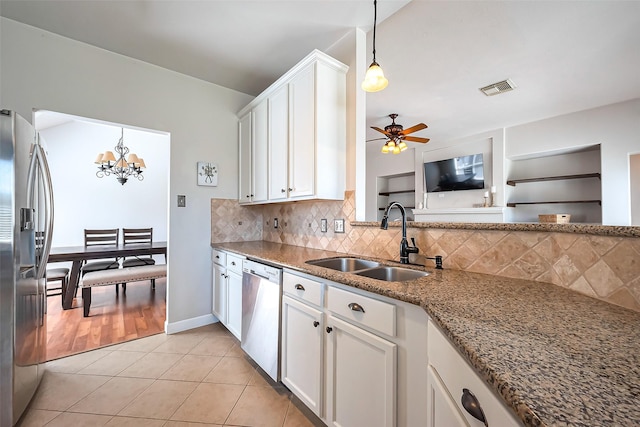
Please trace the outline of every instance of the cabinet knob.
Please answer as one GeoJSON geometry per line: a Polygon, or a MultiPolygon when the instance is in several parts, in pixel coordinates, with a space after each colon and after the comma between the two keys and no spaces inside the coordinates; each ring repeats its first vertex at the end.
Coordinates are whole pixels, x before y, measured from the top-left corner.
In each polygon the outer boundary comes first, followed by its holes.
{"type": "Polygon", "coordinates": [[[219,255],[216,255],[215,258],[218,259],[220,258],[219,255]]]}
{"type": "Polygon", "coordinates": [[[348,304],[348,306],[352,311],[356,311],[360,312],[365,313],[365,311],[362,306],[357,303],[352,303],[348,304]]]}
{"type": "Polygon", "coordinates": [[[306,291],[305,290],[304,286],[300,284],[296,284],[295,287],[296,290],[306,291]]]}
{"type": "Polygon", "coordinates": [[[235,266],[236,264],[233,260],[231,263],[232,266],[235,266]]]}
{"type": "Polygon", "coordinates": [[[318,321],[314,321],[313,324],[314,327],[318,327],[319,326],[319,322],[318,321]]]}
{"type": "Polygon", "coordinates": [[[293,188],[288,188],[288,190],[289,192],[293,191],[293,188]]]}
{"type": "Polygon", "coordinates": [[[285,188],[281,189],[281,193],[285,193],[287,191],[284,189],[285,188]]]}
{"type": "Polygon", "coordinates": [[[246,198],[249,198],[251,196],[247,195],[246,194],[246,198]]]}
{"type": "Polygon", "coordinates": [[[461,399],[461,402],[466,411],[475,418],[480,421],[484,423],[485,427],[488,427],[488,423],[478,400],[472,392],[464,387],[463,392],[461,399]]]}
{"type": "Polygon", "coordinates": [[[326,328],[326,332],[328,333],[332,333],[330,332],[334,329],[332,327],[328,326],[326,328]]]}

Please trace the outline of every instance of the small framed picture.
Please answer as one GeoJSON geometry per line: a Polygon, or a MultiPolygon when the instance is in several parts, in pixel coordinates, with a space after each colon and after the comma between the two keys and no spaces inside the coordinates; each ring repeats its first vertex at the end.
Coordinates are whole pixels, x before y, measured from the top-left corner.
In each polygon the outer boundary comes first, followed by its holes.
{"type": "Polygon", "coordinates": [[[207,162],[197,162],[197,184],[201,186],[217,186],[218,182],[218,165],[213,163],[207,162]]]}

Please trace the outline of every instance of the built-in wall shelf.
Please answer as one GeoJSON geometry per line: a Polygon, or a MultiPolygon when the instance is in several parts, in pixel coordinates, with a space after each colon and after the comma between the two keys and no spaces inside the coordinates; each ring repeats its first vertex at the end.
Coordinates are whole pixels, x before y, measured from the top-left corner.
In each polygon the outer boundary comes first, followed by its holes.
{"type": "MultiPolygon", "coordinates": [[[[590,178],[596,178],[601,179],[601,173],[586,173],[584,174],[580,174],[557,176],[540,177],[534,178],[518,179],[508,180],[507,184],[511,186],[516,186],[516,184],[520,183],[537,182],[559,180],[581,179],[590,178]]],[[[566,203],[565,201],[561,203],[566,203]]]]}
{"type": "Polygon", "coordinates": [[[415,189],[411,188],[413,189],[404,190],[390,191],[380,191],[378,194],[381,196],[388,196],[392,194],[400,194],[411,193],[411,194],[415,193],[415,189]]]}
{"type": "Polygon", "coordinates": [[[573,200],[571,201],[548,201],[526,202],[513,202],[507,203],[507,207],[515,207],[518,205],[525,205],[548,204],[565,204],[588,203],[596,203],[601,205],[601,200],[573,200]]]}

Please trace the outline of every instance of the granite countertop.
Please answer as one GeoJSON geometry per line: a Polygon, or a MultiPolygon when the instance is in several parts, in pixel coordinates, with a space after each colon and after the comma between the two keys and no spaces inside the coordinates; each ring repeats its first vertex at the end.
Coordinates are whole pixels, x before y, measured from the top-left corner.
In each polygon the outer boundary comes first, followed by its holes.
{"type": "MultiPolygon", "coordinates": [[[[305,264],[307,260],[347,255],[340,253],[267,242],[212,243],[215,248],[224,249],[275,265],[293,269],[423,307],[475,369],[527,426],[553,426],[640,425],[640,313],[603,302],[551,284],[454,270],[435,270],[428,268],[430,276],[407,282],[385,282],[305,264]]],[[[400,265],[385,259],[387,265],[400,265]]]]}

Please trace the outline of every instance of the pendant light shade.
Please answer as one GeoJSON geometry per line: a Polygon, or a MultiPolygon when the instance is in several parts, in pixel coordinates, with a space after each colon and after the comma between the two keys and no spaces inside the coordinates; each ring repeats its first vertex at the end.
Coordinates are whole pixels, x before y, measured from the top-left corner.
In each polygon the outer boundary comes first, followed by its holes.
{"type": "Polygon", "coordinates": [[[377,0],[374,0],[374,15],[373,38],[373,61],[367,71],[364,80],[361,85],[362,89],[368,92],[376,92],[382,90],[387,87],[388,81],[385,77],[382,69],[376,61],[376,50],[375,46],[376,38],[377,5],[377,0]]]}

